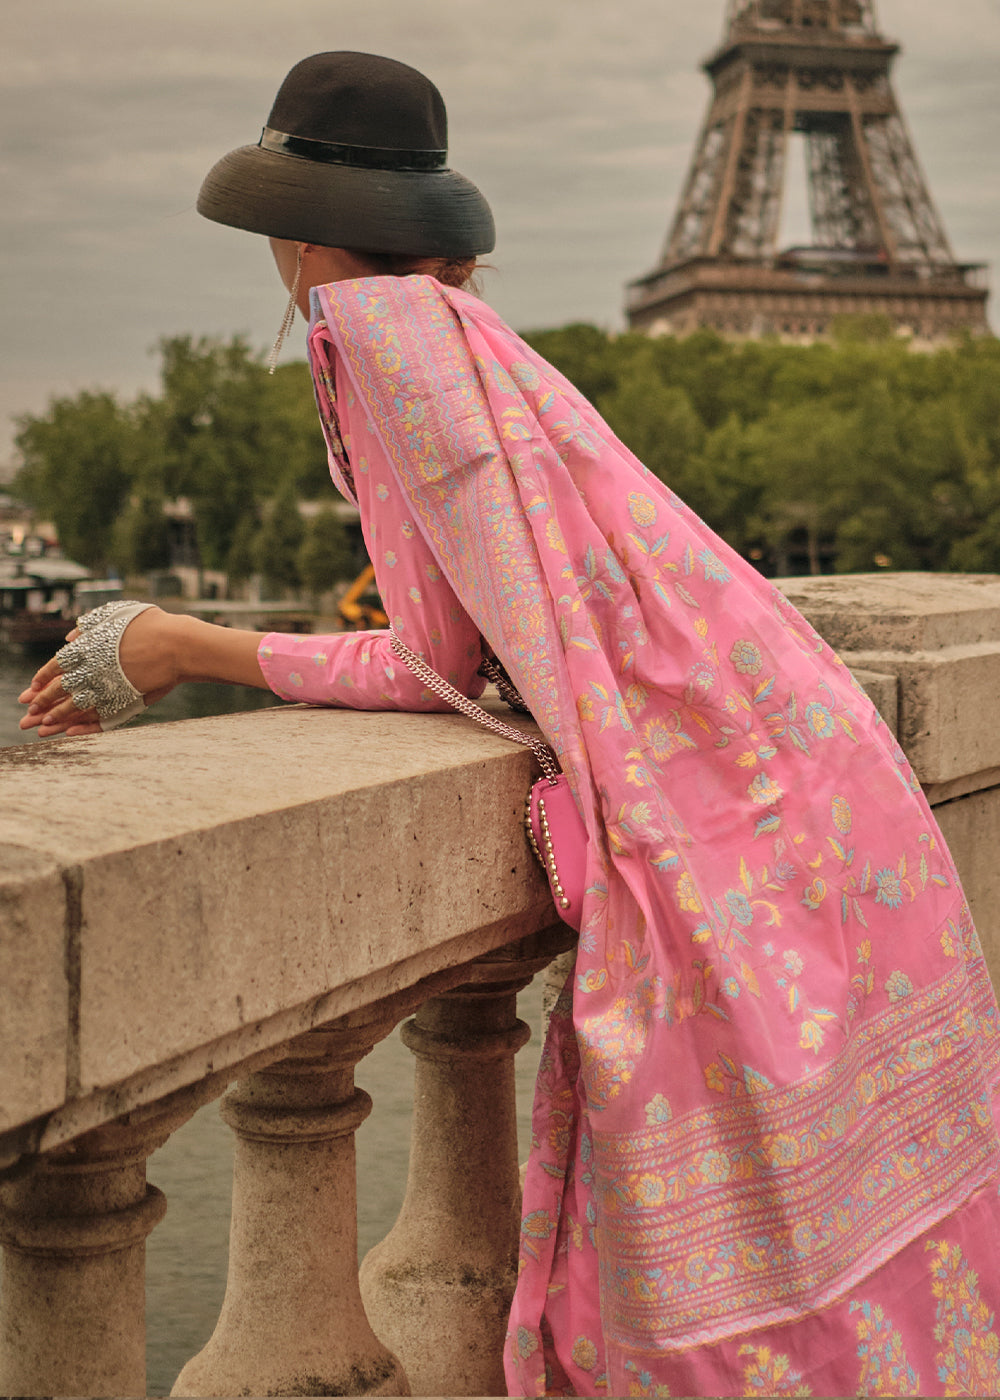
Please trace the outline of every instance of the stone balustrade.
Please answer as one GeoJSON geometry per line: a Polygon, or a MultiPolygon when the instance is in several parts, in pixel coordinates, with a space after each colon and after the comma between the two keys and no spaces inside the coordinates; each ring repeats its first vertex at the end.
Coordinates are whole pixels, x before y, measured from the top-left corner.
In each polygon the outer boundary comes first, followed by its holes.
{"type": "MultiPolygon", "coordinates": [[[[532,758],[455,715],[362,714],[288,708],[0,750],[0,1236],[6,1257],[0,1303],[0,1394],[144,1395],[143,1245],[166,1205],[146,1176],[146,1157],[201,1104],[219,1096],[236,1141],[228,1288],[214,1336],[178,1377],[175,1394],[502,1394],[501,1341],[516,1265],[519,1165],[513,1114],[513,1057],[527,1035],[516,1014],[516,992],[572,942],[527,851],[519,821],[532,758]],[[403,1036],[416,1058],[417,1085],[409,1179],[399,1221],[357,1271],[353,1134],[371,1106],[354,1084],[355,1064],[411,1012],[403,1036]]],[[[784,590],[850,664],[906,747],[957,857],[994,968],[1000,946],[995,849],[1000,813],[1000,728],[990,722],[1000,664],[1000,579],[889,575],[789,581],[784,590]]]]}

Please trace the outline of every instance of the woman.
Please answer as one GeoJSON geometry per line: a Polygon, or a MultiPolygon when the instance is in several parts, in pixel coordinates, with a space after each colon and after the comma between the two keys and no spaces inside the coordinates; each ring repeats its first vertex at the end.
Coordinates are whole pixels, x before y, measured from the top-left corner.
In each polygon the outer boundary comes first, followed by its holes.
{"type": "MultiPolygon", "coordinates": [[[[997,1006],[953,864],[902,753],[844,667],[789,604],[633,458],[576,391],[459,284],[493,240],[489,211],[476,189],[444,167],[445,113],[435,89],[414,71],[372,56],[334,54],[309,58],[285,79],[259,145],[230,153],[207,177],[198,206],[209,218],[269,235],[293,306],[310,315],[309,350],[334,481],[358,507],[386,609],[399,636],[466,695],[477,695],[484,640],[506,668],[560,757],[589,830],[587,891],[575,978],[556,1011],[542,1060],[524,1205],[522,1262],[505,1359],[514,1394],[989,1394],[1000,1390],[1000,1346],[994,1326],[1000,1151],[994,1113],[998,1073],[997,1006]]],[[[24,725],[45,734],[94,732],[95,673],[120,683],[115,646],[130,694],[102,702],[104,722],[190,678],[266,684],[288,699],[365,708],[441,708],[393,655],[386,633],[256,637],[149,610],[101,616],[32,681],[24,725]]]]}

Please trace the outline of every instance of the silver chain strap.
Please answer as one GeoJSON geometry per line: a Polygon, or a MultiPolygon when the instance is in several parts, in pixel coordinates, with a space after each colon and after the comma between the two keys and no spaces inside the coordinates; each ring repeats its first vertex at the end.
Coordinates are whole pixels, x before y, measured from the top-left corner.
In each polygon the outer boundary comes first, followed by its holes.
{"type": "Polygon", "coordinates": [[[391,646],[394,653],[428,689],[451,705],[489,730],[520,745],[531,749],[549,783],[555,783],[560,771],[554,752],[544,741],[526,734],[488,713],[446,681],[409,648],[399,637],[394,630],[390,629],[391,646]]]}

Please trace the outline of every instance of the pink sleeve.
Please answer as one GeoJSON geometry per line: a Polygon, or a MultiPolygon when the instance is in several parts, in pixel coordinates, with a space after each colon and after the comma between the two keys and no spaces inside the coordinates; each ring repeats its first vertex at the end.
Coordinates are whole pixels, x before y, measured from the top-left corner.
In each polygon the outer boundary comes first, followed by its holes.
{"type": "MultiPolygon", "coordinates": [[[[385,610],[403,641],[464,694],[476,698],[486,684],[476,674],[481,661],[481,636],[441,572],[415,521],[383,450],[346,377],[337,366],[336,384],[343,443],[351,464],[364,537],[385,610]]],[[[451,707],[427,690],[393,654],[386,631],[364,631],[319,636],[270,633],[263,640],[257,654],[267,683],[281,698],[318,705],[365,709],[446,710],[451,707]]]]}

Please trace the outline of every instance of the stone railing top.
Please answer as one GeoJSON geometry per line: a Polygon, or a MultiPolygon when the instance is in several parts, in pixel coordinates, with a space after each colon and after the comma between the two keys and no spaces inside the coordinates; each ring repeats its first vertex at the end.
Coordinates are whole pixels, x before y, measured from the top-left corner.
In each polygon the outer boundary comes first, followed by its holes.
{"type": "Polygon", "coordinates": [[[1000,577],[993,575],[947,575],[911,573],[780,580],[782,591],[855,672],[880,673],[896,678],[895,715],[886,712],[885,700],[867,687],[896,733],[930,800],[935,804],[1000,784],[1000,728],[982,720],[993,712],[1000,685],[1000,577]]]}
{"type": "MultiPolygon", "coordinates": [[[[519,815],[531,773],[531,755],[455,715],[384,714],[289,708],[0,749],[0,1156],[18,1152],[10,1140],[45,1118],[47,1143],[265,1053],[298,1034],[542,930],[554,921],[549,894],[523,839],[519,815]]],[[[785,580],[780,586],[859,675],[885,712],[933,802],[1000,785],[1000,728],[982,722],[1000,689],[1000,578],[911,574],[785,580]]]]}
{"type": "Polygon", "coordinates": [[[457,716],[365,713],[289,707],[0,749],[0,1067],[0,1135],[45,1115],[93,1100],[96,1122],[117,1104],[128,1108],[287,1041],[290,1037],[555,923],[551,900],[518,821],[531,773],[531,754],[457,716]]]}
{"type": "Polygon", "coordinates": [[[1000,575],[956,575],[913,572],[784,579],[776,583],[830,645],[839,651],[887,651],[907,653],[986,643],[1000,643],[1000,575]]]}

